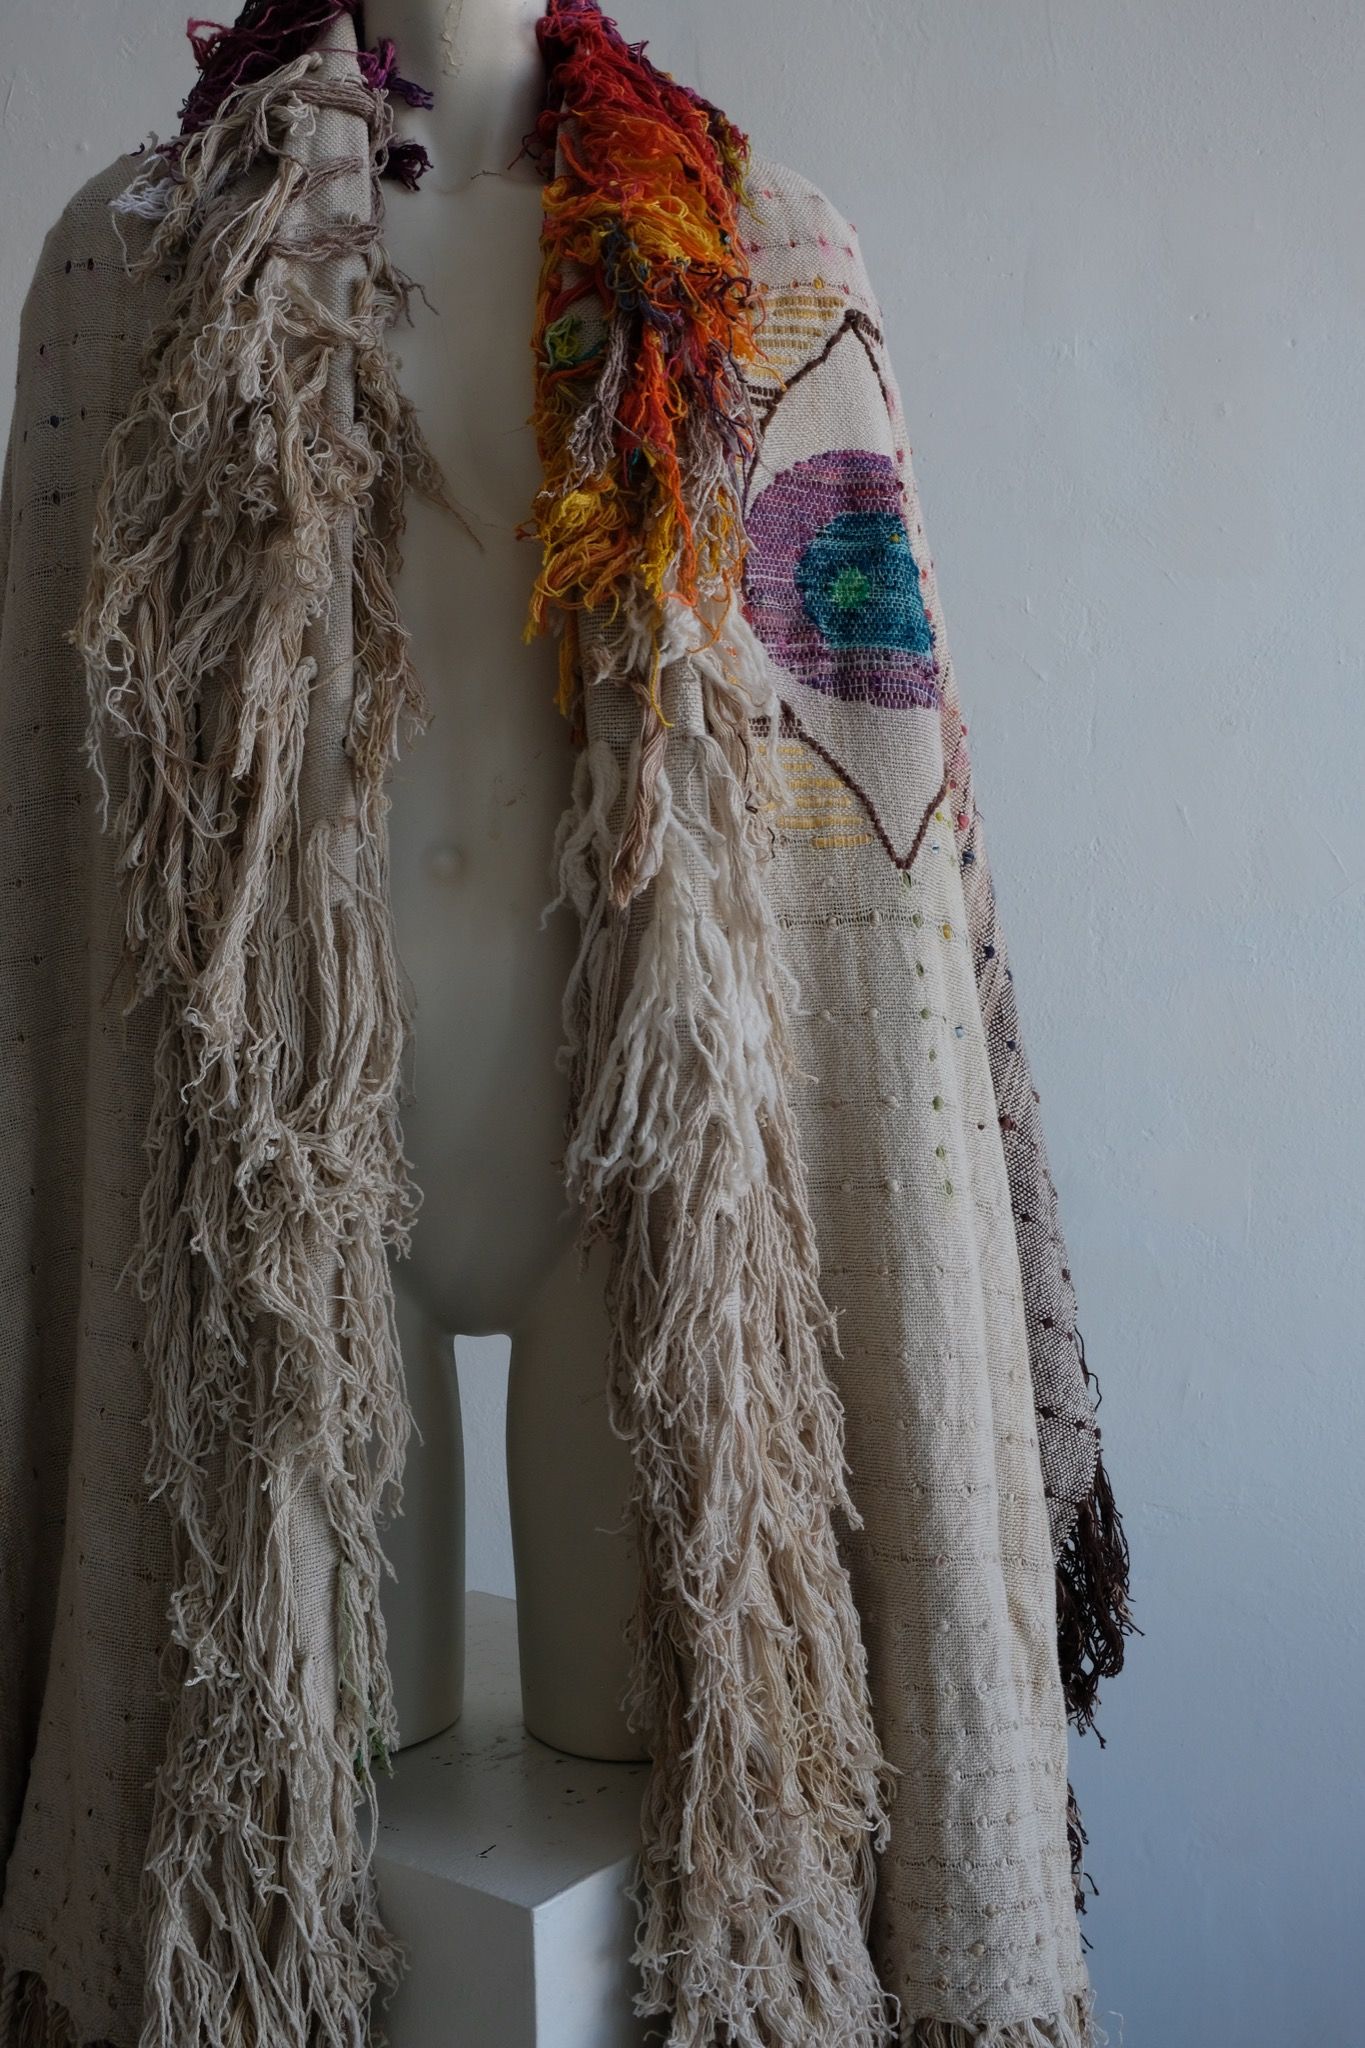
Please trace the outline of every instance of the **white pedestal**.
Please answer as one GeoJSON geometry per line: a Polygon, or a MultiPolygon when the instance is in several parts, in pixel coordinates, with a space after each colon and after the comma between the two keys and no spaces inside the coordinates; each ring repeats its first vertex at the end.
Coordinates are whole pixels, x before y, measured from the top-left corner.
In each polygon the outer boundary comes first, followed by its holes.
{"type": "Polygon", "coordinates": [[[467,1598],[466,1711],[456,1727],[397,1757],[392,1778],[380,1782],[376,1868],[384,1917],[409,1958],[404,1983],[379,2022],[392,2048],[641,2048],[645,2025],[632,2016],[634,1911],[624,1893],[636,1852],[645,1765],[595,1763],[549,1749],[527,1734],[521,1723],[514,1602],[473,1593],[467,1598]]]}

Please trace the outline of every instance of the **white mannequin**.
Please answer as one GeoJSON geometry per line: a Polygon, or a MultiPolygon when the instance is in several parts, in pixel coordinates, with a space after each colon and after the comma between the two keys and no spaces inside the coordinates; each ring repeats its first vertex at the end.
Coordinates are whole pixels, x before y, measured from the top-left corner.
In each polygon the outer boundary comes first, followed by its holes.
{"type": "Polygon", "coordinates": [[[412,325],[392,337],[402,380],[455,497],[482,547],[446,513],[414,504],[397,595],[433,714],[426,736],[408,751],[392,783],[392,894],[399,950],[415,995],[415,1051],[403,1129],[423,1203],[410,1260],[396,1266],[400,1336],[421,1441],[410,1452],[406,1509],[387,1544],[399,1578],[384,1596],[403,1743],[421,1740],[457,1717],[460,1708],[463,1616],[463,1468],[451,1334],[511,1334],[508,1452],[525,1722],[556,1747],[605,1759],[640,1755],[620,1708],[628,1671],[623,1632],[635,1585],[624,1521],[630,1457],[607,1425],[600,1262],[581,1283],[560,1171],[567,1096],[556,1066],[560,1002],[576,939],[570,911],[541,926],[554,832],[573,768],[566,725],[554,708],[554,648],[520,639],[537,560],[534,540],[514,538],[538,487],[529,342],[536,289],[541,182],[528,159],[515,160],[540,103],[542,77],[532,0],[368,0],[365,35],[394,38],[401,72],[434,91],[431,111],[398,110],[400,132],[424,144],[434,162],[417,195],[386,187],[385,243],[398,267],[419,282],[435,313],[414,296],[412,325]]]}

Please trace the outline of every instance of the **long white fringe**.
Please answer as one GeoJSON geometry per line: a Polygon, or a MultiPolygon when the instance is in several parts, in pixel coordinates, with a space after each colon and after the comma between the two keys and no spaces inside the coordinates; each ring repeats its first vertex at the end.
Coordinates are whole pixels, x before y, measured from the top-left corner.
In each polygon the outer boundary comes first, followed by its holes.
{"type": "Polygon", "coordinates": [[[363,2048],[374,1984],[393,1978],[396,1958],[378,1919],[357,1810],[394,1728],[379,1606],[379,1517],[396,1493],[407,1426],[386,1253],[404,1243],[413,1208],[395,1111],[405,1019],[386,896],[385,766],[420,705],[391,591],[406,487],[432,475],[383,345],[403,295],[378,250],[373,222],[321,223],[308,202],[327,172],[297,154],[323,105],[365,119],[376,151],[386,139],[384,102],[361,84],[327,79],[308,56],[244,91],[166,167],[154,162],[126,209],[154,223],[140,267],[174,273],[169,320],[149,346],[141,391],[107,448],[89,591],[77,632],[92,695],[91,754],[114,814],[134,999],[156,1002],[161,1018],[139,1246],[130,1271],[146,1307],[151,1486],[170,1514],[174,1559],[170,1735],[155,1794],[146,1883],[146,2048],[363,2048]],[[305,824],[314,672],[305,637],[330,599],[338,534],[354,534],[355,689],[344,731],[346,801],[305,824]],[[339,257],[354,266],[355,304],[339,316],[311,267],[339,257]],[[336,401],[336,362],[354,367],[355,415],[336,401]]]}
{"type": "MultiPolygon", "coordinates": [[[[630,1707],[654,1754],[637,1891],[642,2013],[667,2015],[670,2048],[880,2048],[893,2024],[865,1946],[875,1850],[885,1841],[885,1772],[871,1718],[858,1620],[835,1540],[835,1515],[854,1516],[845,1485],[841,1416],[821,1348],[832,1341],[788,1099],[784,1009],[790,993],[761,869],[769,828],[761,802],[776,770],[749,727],[771,704],[762,656],[737,611],[707,647],[690,615],[675,609],[661,645],[663,686],[698,696],[702,715],[668,733],[657,774],[635,898],[622,909],[612,879],[641,749],[626,759],[601,735],[585,747],[557,847],[560,890],[581,918],[581,945],[564,1004],[576,1110],[565,1160],[587,1224],[613,1244],[611,1384],[616,1424],[635,1450],[635,1519],[643,1572],[630,1707]]],[[[622,624],[614,658],[639,673],[655,623],[622,624]]],[[[590,736],[594,690],[613,686],[604,676],[587,683],[590,736]]]]}

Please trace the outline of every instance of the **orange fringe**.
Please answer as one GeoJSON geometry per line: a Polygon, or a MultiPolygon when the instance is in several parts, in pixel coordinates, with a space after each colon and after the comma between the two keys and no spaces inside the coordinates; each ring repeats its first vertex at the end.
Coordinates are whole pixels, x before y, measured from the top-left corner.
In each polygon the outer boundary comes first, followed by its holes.
{"type": "MultiPolygon", "coordinates": [[[[688,499],[682,459],[694,418],[707,414],[735,471],[752,446],[739,365],[764,359],[756,338],[760,307],[735,231],[748,155],[748,141],[717,109],[655,68],[589,0],[555,0],[537,27],[547,67],[547,102],[530,145],[551,176],[544,190],[540,272],[534,330],[535,428],[544,477],[529,526],[543,550],[524,637],[552,630],[562,633],[558,702],[571,719],[578,701],[576,613],[605,607],[614,615],[627,591],[648,593],[659,614],[670,596],[699,609],[704,600],[719,600],[719,615],[741,580],[745,544],[736,492],[709,495],[703,526],[688,499]],[[591,475],[576,468],[570,432],[592,397],[612,331],[627,321],[625,370],[604,459],[591,475]],[[584,331],[597,332],[600,309],[607,326],[599,341],[584,345],[584,331]]],[[[661,721],[653,676],[640,690],[661,721]]]]}

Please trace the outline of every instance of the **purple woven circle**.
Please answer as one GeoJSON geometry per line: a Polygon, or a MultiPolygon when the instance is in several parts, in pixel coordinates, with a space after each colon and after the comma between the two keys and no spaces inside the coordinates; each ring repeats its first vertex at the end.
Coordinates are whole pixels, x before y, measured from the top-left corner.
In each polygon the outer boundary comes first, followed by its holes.
{"type": "Polygon", "coordinates": [[[747,617],[775,659],[804,684],[837,698],[893,709],[938,707],[941,694],[932,627],[923,601],[920,574],[905,526],[901,480],[891,458],[872,451],[846,448],[808,458],[779,473],[748,511],[744,598],[747,617]]]}

